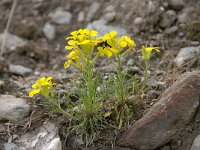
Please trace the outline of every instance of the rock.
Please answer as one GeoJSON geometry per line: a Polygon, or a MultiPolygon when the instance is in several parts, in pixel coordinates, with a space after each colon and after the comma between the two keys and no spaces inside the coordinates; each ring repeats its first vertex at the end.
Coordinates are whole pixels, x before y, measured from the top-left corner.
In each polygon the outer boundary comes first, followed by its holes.
{"type": "Polygon", "coordinates": [[[27,104],[26,103],[24,99],[20,98],[16,98],[15,96],[9,95],[0,95],[0,120],[7,120],[16,122],[21,121],[25,117],[29,115],[30,109],[29,105],[27,104]]]}
{"type": "Polygon", "coordinates": [[[70,24],[71,23],[72,15],[70,12],[62,10],[63,9],[57,9],[55,12],[55,13],[50,14],[51,19],[54,23],[62,25],[66,24],[70,24]]]}
{"type": "Polygon", "coordinates": [[[93,29],[98,31],[99,32],[99,36],[101,36],[105,34],[105,33],[109,33],[109,32],[114,30],[118,32],[118,36],[127,35],[127,31],[123,28],[119,26],[113,26],[104,24],[107,23],[103,20],[96,20],[98,21],[93,21],[93,22],[88,24],[87,27],[89,29],[93,29]]]}
{"type": "Polygon", "coordinates": [[[191,41],[190,44],[194,46],[196,46],[200,45],[200,42],[198,41],[191,41]]]}
{"type": "Polygon", "coordinates": [[[187,22],[191,21],[191,17],[190,16],[192,12],[193,14],[193,7],[187,7],[185,8],[178,14],[177,18],[179,23],[189,23],[187,22]]]}
{"type": "Polygon", "coordinates": [[[25,66],[18,65],[14,65],[10,64],[9,67],[10,72],[18,75],[22,75],[23,76],[32,72],[32,69],[24,67],[25,66]]]}
{"type": "Polygon", "coordinates": [[[106,23],[111,22],[115,19],[116,14],[113,10],[113,12],[108,12],[104,15],[103,20],[105,20],[106,23]]]}
{"type": "Polygon", "coordinates": [[[17,141],[18,144],[19,142],[20,148],[36,150],[62,150],[62,147],[60,138],[58,135],[58,129],[56,125],[52,123],[48,122],[41,126],[41,127],[34,130],[30,132],[28,132],[21,136],[17,141]]]}
{"type": "Polygon", "coordinates": [[[45,36],[48,40],[53,40],[55,37],[56,30],[54,26],[49,23],[46,23],[43,28],[43,32],[45,36]]]}
{"type": "MultiPolygon", "coordinates": [[[[5,46],[6,49],[10,50],[14,50],[18,47],[22,47],[26,45],[27,43],[27,41],[13,34],[9,33],[7,35],[5,46]]],[[[0,33],[0,45],[2,44],[4,36],[4,33],[0,33]]]]}
{"type": "Polygon", "coordinates": [[[141,17],[137,17],[134,19],[134,23],[135,25],[139,25],[143,23],[143,18],[141,17]]]}
{"type": "Polygon", "coordinates": [[[175,20],[177,16],[176,17],[176,12],[172,10],[169,10],[163,14],[161,18],[160,26],[164,28],[170,27],[171,25],[175,20]]]}
{"type": "Polygon", "coordinates": [[[169,4],[176,10],[181,10],[185,5],[185,4],[184,0],[171,0],[169,4]]]}
{"type": "Polygon", "coordinates": [[[198,135],[194,140],[190,150],[200,150],[200,135],[198,135]]]}
{"type": "Polygon", "coordinates": [[[178,54],[175,59],[175,62],[178,67],[179,67],[185,63],[186,62],[194,58],[195,58],[195,57],[199,52],[200,54],[200,46],[198,47],[189,47],[181,48],[178,54]]]}
{"type": "Polygon", "coordinates": [[[144,116],[129,128],[127,130],[118,140],[117,145],[127,147],[143,150],[155,149],[162,146],[171,140],[171,139],[179,130],[184,129],[187,124],[191,121],[197,110],[199,105],[200,95],[200,72],[194,71],[196,72],[190,72],[186,73],[178,78],[178,79],[172,86],[165,90],[157,100],[157,101],[144,116]]]}
{"type": "Polygon", "coordinates": [[[86,22],[87,20],[88,22],[92,20],[98,10],[100,9],[101,3],[95,2],[94,1],[90,7],[89,7],[86,18],[86,22]]]}
{"type": "Polygon", "coordinates": [[[147,12],[149,15],[154,13],[155,12],[157,8],[154,2],[150,1],[148,1],[147,8],[147,12]]]}
{"type": "Polygon", "coordinates": [[[78,15],[77,21],[79,22],[83,22],[85,19],[85,12],[84,11],[80,11],[78,15]]]}
{"type": "Polygon", "coordinates": [[[16,144],[12,143],[5,143],[4,146],[4,150],[21,150],[16,144]]]}
{"type": "Polygon", "coordinates": [[[171,27],[166,29],[165,32],[165,33],[169,35],[170,34],[172,34],[176,32],[177,30],[178,32],[178,27],[177,26],[173,26],[171,27]]]}

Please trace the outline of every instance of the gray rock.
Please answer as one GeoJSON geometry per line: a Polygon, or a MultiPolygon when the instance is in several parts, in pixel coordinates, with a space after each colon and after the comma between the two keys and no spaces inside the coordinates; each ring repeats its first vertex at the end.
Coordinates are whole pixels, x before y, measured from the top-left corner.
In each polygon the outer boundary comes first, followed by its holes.
{"type": "Polygon", "coordinates": [[[21,76],[28,74],[32,72],[32,69],[24,67],[25,66],[18,65],[14,65],[10,64],[9,66],[9,70],[10,72],[18,75],[23,75],[21,76]]]}
{"type": "Polygon", "coordinates": [[[170,87],[163,92],[161,96],[157,100],[157,101],[150,109],[141,119],[137,121],[131,126],[125,132],[118,140],[117,145],[132,148],[143,150],[155,149],[162,146],[171,140],[176,133],[182,129],[184,129],[194,116],[199,106],[200,94],[200,71],[195,71],[193,72],[189,72],[179,77],[177,81],[170,87]]]}
{"type": "Polygon", "coordinates": [[[196,46],[200,45],[200,42],[198,41],[191,41],[190,44],[194,46],[196,46]]]}
{"type": "Polygon", "coordinates": [[[21,150],[16,144],[12,143],[5,143],[4,146],[4,150],[21,150]]]}
{"type": "Polygon", "coordinates": [[[177,30],[178,32],[178,27],[177,26],[173,26],[171,27],[166,29],[165,32],[165,33],[169,35],[170,34],[172,34],[176,32],[177,30]]]}
{"type": "Polygon", "coordinates": [[[0,95],[0,120],[7,120],[16,122],[21,121],[23,121],[21,120],[25,118],[24,117],[28,116],[30,111],[30,107],[29,106],[24,99],[20,98],[16,98],[15,96],[9,95],[0,95]]]}
{"type": "Polygon", "coordinates": [[[194,58],[195,58],[195,57],[199,52],[200,54],[200,46],[198,47],[189,47],[181,48],[177,56],[176,57],[174,62],[175,62],[178,67],[179,67],[185,63],[186,62],[194,58]]]}
{"type": "Polygon", "coordinates": [[[91,21],[95,15],[96,13],[99,9],[101,5],[101,3],[95,2],[93,2],[89,8],[87,13],[86,20],[87,21],[91,21]]]}
{"type": "Polygon", "coordinates": [[[62,25],[66,24],[70,24],[71,23],[72,15],[70,12],[62,10],[63,9],[57,9],[55,12],[55,13],[50,14],[51,19],[54,23],[62,25]]]}
{"type": "Polygon", "coordinates": [[[104,15],[103,20],[107,21],[106,22],[106,23],[111,22],[115,19],[116,14],[113,10],[113,12],[108,12],[104,15]]]}
{"type": "Polygon", "coordinates": [[[177,18],[179,23],[188,23],[191,19],[191,17],[190,16],[193,11],[194,8],[192,7],[188,7],[184,8],[178,15],[177,18]]]}
{"type": "MultiPolygon", "coordinates": [[[[5,46],[6,49],[10,50],[14,50],[18,47],[22,47],[26,45],[27,43],[27,41],[13,34],[9,33],[7,35],[5,46]]],[[[4,36],[4,33],[0,33],[0,45],[2,44],[4,36]]]]}
{"type": "Polygon", "coordinates": [[[200,135],[198,135],[194,140],[190,150],[200,150],[200,135]]]}
{"type": "Polygon", "coordinates": [[[176,17],[176,12],[172,10],[169,10],[163,14],[161,18],[160,26],[164,28],[170,27],[171,25],[175,20],[177,16],[176,17]]]}
{"type": "Polygon", "coordinates": [[[154,2],[152,1],[148,1],[147,7],[147,11],[149,15],[155,12],[157,8],[154,2]]]}
{"type": "Polygon", "coordinates": [[[171,4],[175,10],[179,10],[183,8],[185,5],[185,4],[184,0],[171,0],[170,2],[170,6],[171,4]]]}
{"type": "Polygon", "coordinates": [[[93,22],[88,24],[87,27],[89,29],[93,29],[98,31],[99,32],[99,36],[101,36],[105,34],[105,33],[109,33],[109,32],[114,30],[118,32],[118,36],[127,35],[127,31],[123,28],[119,26],[116,26],[106,25],[106,22],[103,20],[96,20],[98,21],[93,21],[93,22]]]}
{"type": "Polygon", "coordinates": [[[56,125],[52,123],[48,122],[41,126],[41,127],[34,130],[30,132],[28,132],[21,136],[17,141],[19,144],[20,148],[30,149],[35,150],[62,150],[62,145],[60,139],[60,138],[58,135],[58,129],[56,125]]]}
{"type": "Polygon", "coordinates": [[[78,15],[77,20],[79,22],[83,22],[85,19],[85,12],[84,11],[80,11],[78,15]]]}
{"type": "Polygon", "coordinates": [[[143,23],[143,18],[141,17],[137,17],[134,19],[134,23],[135,25],[139,25],[143,23]]]}
{"type": "Polygon", "coordinates": [[[54,26],[49,23],[46,23],[43,28],[43,32],[45,36],[48,40],[53,40],[55,37],[56,30],[54,26]]]}

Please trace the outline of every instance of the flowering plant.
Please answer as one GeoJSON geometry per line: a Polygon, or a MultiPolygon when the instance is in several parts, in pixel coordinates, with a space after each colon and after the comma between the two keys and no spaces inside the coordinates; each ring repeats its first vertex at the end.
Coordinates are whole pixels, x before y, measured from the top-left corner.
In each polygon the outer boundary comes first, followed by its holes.
{"type": "Polygon", "coordinates": [[[65,47],[68,52],[64,66],[65,70],[71,66],[76,68],[79,72],[80,80],[76,80],[72,81],[78,92],[79,101],[75,102],[71,102],[68,95],[66,100],[67,102],[67,110],[64,110],[60,105],[55,96],[52,80],[52,77],[43,77],[37,80],[32,86],[33,90],[29,92],[29,96],[32,97],[36,94],[40,93],[40,94],[51,101],[45,105],[60,113],[69,117],[72,121],[71,131],[79,131],[85,136],[89,144],[94,138],[96,133],[110,124],[109,119],[115,122],[120,129],[125,124],[126,120],[130,118],[134,108],[133,106],[134,100],[139,99],[141,92],[131,92],[130,89],[139,89],[143,91],[146,85],[147,77],[147,71],[149,68],[149,62],[153,50],[159,51],[158,47],[142,47],[141,53],[146,65],[144,72],[144,82],[139,82],[142,77],[134,76],[128,76],[131,78],[126,81],[127,71],[122,70],[122,58],[126,56],[129,53],[134,51],[136,46],[135,42],[127,36],[118,37],[116,31],[112,31],[100,37],[98,36],[98,32],[94,30],[84,29],[79,29],[79,30],[71,32],[69,37],[66,38],[69,44],[65,47]],[[109,79],[100,85],[100,77],[99,73],[94,72],[95,63],[98,58],[105,56],[109,59],[114,59],[118,62],[115,66],[116,70],[116,74],[110,75],[109,79]],[[136,94],[136,99],[130,99],[130,96],[136,94]],[[100,87],[100,92],[96,89],[100,87]]]}

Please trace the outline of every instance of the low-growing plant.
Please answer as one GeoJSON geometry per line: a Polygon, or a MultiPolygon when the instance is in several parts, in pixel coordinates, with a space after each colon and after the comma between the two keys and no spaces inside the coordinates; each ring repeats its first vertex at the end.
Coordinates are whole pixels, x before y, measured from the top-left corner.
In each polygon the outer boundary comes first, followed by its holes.
{"type": "Polygon", "coordinates": [[[147,72],[149,68],[149,61],[151,57],[152,50],[155,50],[159,52],[158,47],[142,47],[141,53],[145,63],[143,81],[143,83],[139,75],[132,76],[128,74],[128,68],[124,69],[122,67],[122,60],[127,54],[134,51],[136,46],[135,42],[126,36],[117,37],[117,31],[112,31],[100,37],[98,36],[98,32],[94,30],[82,29],[71,32],[69,37],[65,38],[68,40],[68,44],[65,48],[70,52],[66,57],[66,61],[63,67],[66,69],[72,66],[78,70],[79,79],[73,80],[72,82],[77,91],[79,100],[75,102],[70,101],[70,90],[66,95],[66,109],[61,108],[59,93],[55,89],[56,84],[51,81],[52,77],[43,77],[37,80],[32,86],[33,90],[29,92],[29,96],[31,97],[39,93],[47,100],[41,104],[68,117],[71,121],[70,131],[76,131],[86,140],[88,144],[92,142],[98,132],[110,125],[119,129],[129,121],[132,115],[135,105],[137,105],[142,93],[144,93],[147,82],[147,72]],[[98,58],[105,56],[109,59],[114,59],[118,63],[115,65],[116,73],[109,76],[108,80],[102,81],[99,73],[94,71],[95,62],[98,58]]]}

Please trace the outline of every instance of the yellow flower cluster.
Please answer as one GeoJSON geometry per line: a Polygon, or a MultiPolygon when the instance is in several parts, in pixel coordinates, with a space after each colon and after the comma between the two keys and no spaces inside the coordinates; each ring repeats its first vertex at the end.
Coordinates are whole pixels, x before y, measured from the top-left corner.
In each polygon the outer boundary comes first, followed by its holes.
{"type": "Polygon", "coordinates": [[[135,42],[132,40],[127,36],[117,37],[117,32],[115,31],[110,31],[112,32],[106,34],[101,37],[96,37],[98,36],[98,32],[94,30],[83,29],[79,29],[81,30],[71,32],[69,37],[65,39],[68,40],[68,46],[65,47],[66,49],[72,51],[66,56],[67,60],[64,65],[65,69],[71,66],[72,65],[76,67],[76,68],[80,68],[81,66],[79,65],[84,64],[85,61],[92,61],[94,49],[97,48],[98,51],[94,57],[95,59],[99,57],[99,56],[103,56],[105,55],[109,58],[114,55],[118,54],[124,49],[131,50],[126,48],[132,48],[136,46],[135,42]]]}
{"type": "Polygon", "coordinates": [[[44,96],[48,96],[52,91],[52,90],[54,83],[52,83],[52,77],[49,77],[45,78],[47,77],[43,77],[39,79],[31,86],[33,89],[33,90],[29,92],[29,97],[32,97],[36,94],[40,93],[44,96]]]}

